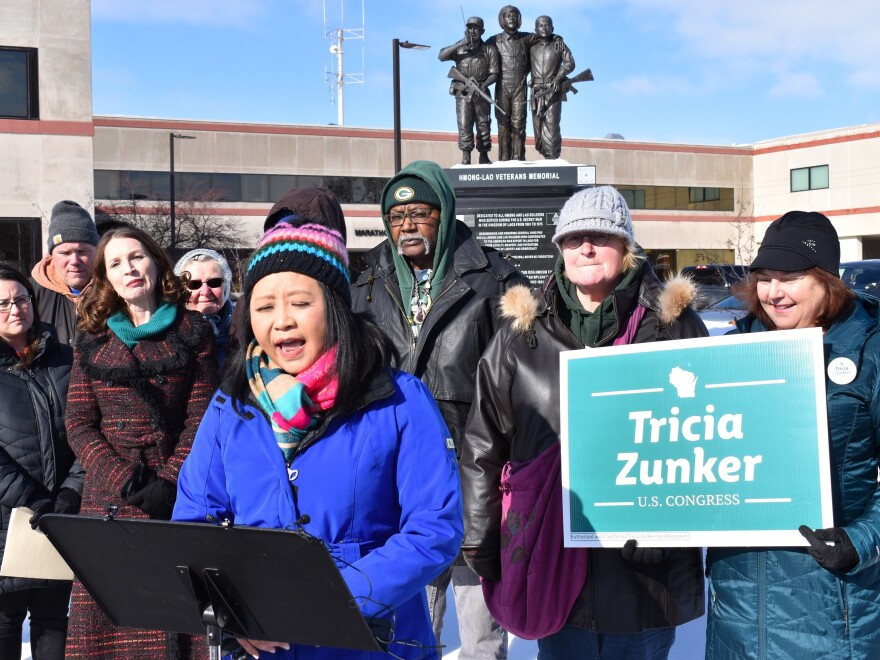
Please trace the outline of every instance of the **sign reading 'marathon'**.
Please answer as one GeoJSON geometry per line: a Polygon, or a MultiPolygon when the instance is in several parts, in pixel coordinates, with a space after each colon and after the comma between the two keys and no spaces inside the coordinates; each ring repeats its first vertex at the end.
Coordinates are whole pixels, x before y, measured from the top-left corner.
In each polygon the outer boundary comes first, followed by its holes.
{"type": "Polygon", "coordinates": [[[822,528],[833,526],[830,480],[822,337],[821,329],[804,329],[564,352],[561,356],[562,475],[566,547],[620,547],[631,537],[644,546],[784,546],[807,545],[797,530],[801,524],[822,528]]]}

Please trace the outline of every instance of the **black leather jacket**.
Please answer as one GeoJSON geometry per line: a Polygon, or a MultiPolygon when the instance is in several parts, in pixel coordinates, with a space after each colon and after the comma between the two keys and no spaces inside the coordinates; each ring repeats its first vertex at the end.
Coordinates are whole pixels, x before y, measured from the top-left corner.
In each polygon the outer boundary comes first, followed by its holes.
{"type": "Polygon", "coordinates": [[[474,394],[474,384],[477,362],[500,324],[497,306],[498,298],[513,284],[527,284],[528,280],[496,251],[479,246],[466,224],[457,222],[453,263],[435,297],[417,340],[413,338],[402,300],[389,241],[385,241],[365,255],[366,268],[352,285],[352,308],[357,313],[363,313],[387,334],[399,354],[395,367],[421,378],[435,398],[459,452],[466,419],[474,394]]]}
{"type": "MultiPolygon", "coordinates": [[[[560,439],[559,352],[585,347],[558,315],[559,306],[563,304],[553,275],[533,294],[519,287],[506,293],[501,302],[502,314],[509,322],[501,327],[478,365],[474,404],[466,429],[461,465],[465,523],[465,537],[462,548],[469,565],[486,578],[499,574],[501,505],[500,475],[506,461],[527,461],[560,439]]],[[[601,633],[628,634],[651,628],[679,625],[704,614],[704,580],[700,549],[673,549],[659,565],[624,561],[618,548],[589,550],[590,563],[587,582],[570,615],[567,623],[601,633]]],[[[693,295],[693,286],[677,280],[662,286],[649,266],[644,264],[642,278],[627,289],[614,292],[616,312],[622,314],[616,325],[596,345],[610,345],[638,302],[647,309],[633,343],[707,336],[704,324],[687,304],[693,295]]]]}
{"type": "MultiPolygon", "coordinates": [[[[43,334],[39,355],[28,369],[16,367],[18,360],[7,344],[0,342],[0,557],[5,543],[11,508],[31,505],[34,501],[47,496],[55,497],[62,486],[82,494],[84,471],[67,442],[64,420],[66,398],[73,357],[72,349],[66,345],[60,345],[52,332],[47,329],[43,334]]],[[[2,577],[0,581],[0,593],[49,584],[43,580],[2,577]]]]}

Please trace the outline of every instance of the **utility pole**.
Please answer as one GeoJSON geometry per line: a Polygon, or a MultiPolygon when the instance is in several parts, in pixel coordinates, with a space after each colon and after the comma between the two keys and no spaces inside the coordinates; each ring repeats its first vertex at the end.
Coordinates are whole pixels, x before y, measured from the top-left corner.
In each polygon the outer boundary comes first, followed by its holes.
{"type": "MultiPolygon", "coordinates": [[[[346,73],[344,69],[344,40],[365,40],[364,17],[364,0],[361,0],[362,24],[360,28],[349,29],[338,27],[328,31],[327,27],[326,0],[324,4],[324,24],[325,36],[332,40],[329,51],[336,59],[336,68],[335,72],[325,70],[325,80],[332,81],[333,87],[332,98],[335,98],[337,105],[337,125],[344,126],[344,89],[346,84],[364,84],[363,62],[361,73],[346,73]]],[[[339,19],[340,23],[344,23],[344,0],[340,0],[340,12],[339,19]]]]}
{"type": "Polygon", "coordinates": [[[196,137],[181,134],[169,133],[170,175],[170,234],[169,249],[173,251],[176,247],[176,239],[175,186],[175,170],[174,139],[196,139],[196,137]]]}

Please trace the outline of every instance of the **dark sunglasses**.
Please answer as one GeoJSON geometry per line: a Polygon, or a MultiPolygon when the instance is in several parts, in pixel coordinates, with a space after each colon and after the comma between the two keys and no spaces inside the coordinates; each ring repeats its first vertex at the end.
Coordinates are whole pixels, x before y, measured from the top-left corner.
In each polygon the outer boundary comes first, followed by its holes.
{"type": "MultiPolygon", "coordinates": [[[[186,282],[186,286],[189,290],[194,291],[200,289],[204,281],[195,279],[196,280],[189,280],[186,282]]],[[[216,278],[212,278],[205,281],[210,288],[218,288],[222,286],[224,281],[220,276],[216,278]]]]}

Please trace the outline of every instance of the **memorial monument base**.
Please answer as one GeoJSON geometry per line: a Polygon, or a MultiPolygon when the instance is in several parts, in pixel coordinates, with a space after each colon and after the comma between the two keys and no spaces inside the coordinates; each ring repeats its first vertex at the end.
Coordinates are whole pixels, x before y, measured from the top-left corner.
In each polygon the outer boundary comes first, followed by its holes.
{"type": "Polygon", "coordinates": [[[559,251],[551,241],[559,211],[567,200],[576,190],[596,184],[596,168],[592,165],[578,165],[560,159],[539,161],[506,161],[489,165],[458,165],[445,170],[456,193],[456,217],[469,226],[480,244],[500,250],[535,285],[540,284],[552,270],[559,251]]]}

